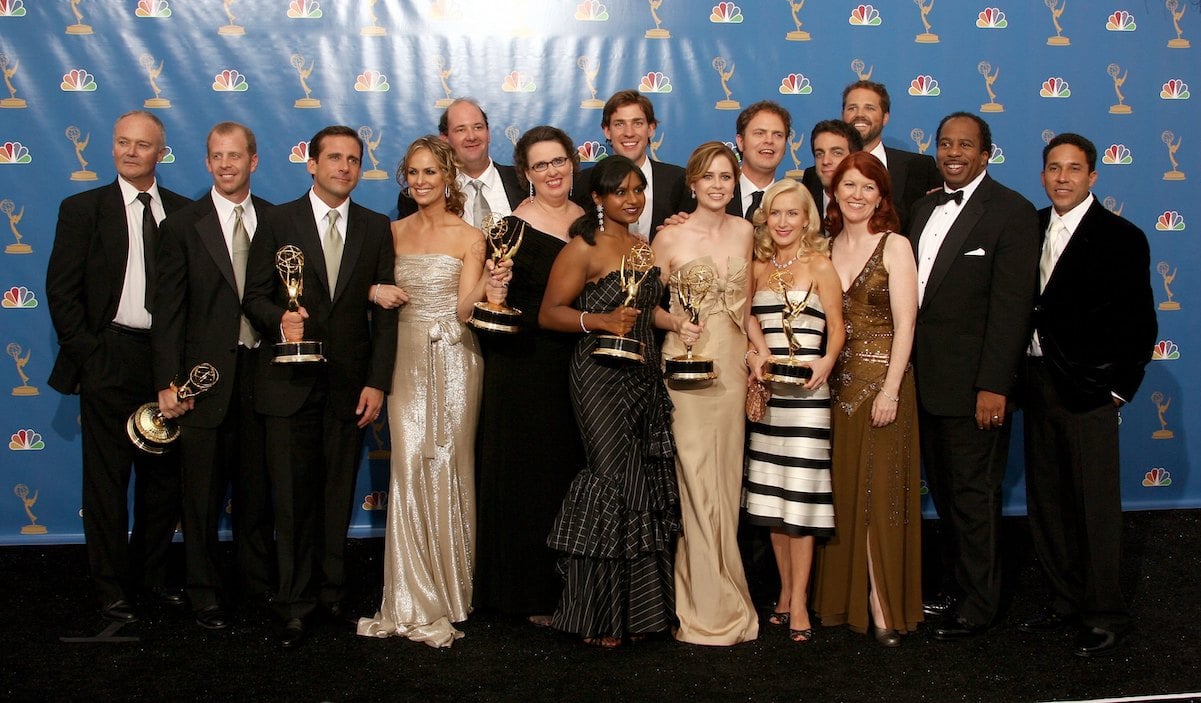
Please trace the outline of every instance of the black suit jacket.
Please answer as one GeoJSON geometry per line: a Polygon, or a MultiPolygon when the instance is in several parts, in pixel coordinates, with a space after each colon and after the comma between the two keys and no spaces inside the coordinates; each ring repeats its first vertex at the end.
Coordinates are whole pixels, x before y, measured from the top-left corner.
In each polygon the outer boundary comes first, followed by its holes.
{"type": "Polygon", "coordinates": [[[351,202],[335,298],[331,300],[324,254],[307,191],[300,199],[277,206],[260,217],[247,266],[247,281],[242,308],[267,345],[281,341],[280,320],[287,307],[287,294],[275,267],[276,250],[287,244],[298,246],[304,254],[300,303],[308,312],[303,339],[322,342],[325,363],[271,364],[270,346],[260,357],[255,389],[255,410],[269,416],[288,417],[300,409],[319,380],[325,379],[334,414],[345,421],[357,420],[354,413],[362,389],[367,386],[389,392],[396,350],[397,312],[371,304],[368,291],[373,283],[394,283],[394,251],[388,218],[351,202]]]}
{"type": "Polygon", "coordinates": [[[901,222],[901,232],[910,232],[914,204],[928,194],[931,190],[942,186],[942,179],[933,158],[927,155],[892,148],[885,146],[885,151],[893,195],[893,204],[901,222]]]}
{"type": "MultiPolygon", "coordinates": [[[[667,218],[679,212],[693,209],[686,206],[689,200],[687,187],[684,176],[685,172],[682,167],[667,163],[651,160],[651,168],[653,181],[649,204],[652,209],[650,231],[647,239],[653,238],[654,234],[667,218]]],[[[580,172],[576,178],[573,190],[573,200],[585,209],[585,213],[595,213],[596,204],[591,200],[590,181],[592,167],[580,172]]]]}
{"type": "MultiPolygon", "coordinates": [[[[516,171],[513,166],[500,164],[493,162],[499,174],[511,209],[515,209],[527,196],[528,192],[521,187],[516,171]]],[[[398,197],[398,219],[402,219],[416,212],[418,208],[415,201],[402,190],[398,197]]]]}
{"type": "MultiPolygon", "coordinates": [[[[1012,397],[1021,361],[1029,340],[1029,319],[1037,286],[1039,251],[1037,216],[1031,203],[1019,194],[999,184],[986,174],[945,236],[931,271],[916,321],[914,361],[919,401],[928,413],[944,416],[971,416],[975,413],[977,391],[985,390],[1012,397]]],[[[911,243],[920,268],[918,252],[920,236],[936,205],[935,196],[928,196],[915,203],[911,243]]]]}
{"type": "MultiPolygon", "coordinates": [[[[87,360],[99,349],[101,332],[114,318],[120,301],[128,256],[129,236],[125,207],[118,182],[114,180],[111,184],[77,194],[63,200],[60,206],[54,243],[48,264],[46,284],[47,301],[60,348],[48,381],[51,387],[65,394],[78,393],[83,369],[87,360]]],[[[158,190],[165,214],[169,215],[188,204],[188,199],[164,188],[159,183],[158,190]]]]}
{"type": "MultiPolygon", "coordinates": [[[[1106,209],[1095,198],[1056,264],[1044,290],[1036,297],[1031,323],[1038,334],[1047,369],[1069,408],[1079,412],[1111,403],[1111,392],[1131,401],[1141,383],[1158,331],[1149,270],[1150,264],[1149,247],[1144,233],[1130,222],[1106,209]]],[[[1050,222],[1051,208],[1038,212],[1040,229],[1045,235],[1050,222]]]]}
{"type": "MultiPolygon", "coordinates": [[[[211,193],[173,214],[162,223],[157,268],[156,313],[152,330],[152,344],[155,388],[163,389],[173,382],[182,383],[196,364],[208,362],[218,370],[219,382],[208,391],[196,397],[194,409],[177,419],[183,425],[211,428],[219,425],[225,416],[233,394],[237,357],[241,303],[237,290],[231,258],[211,193]]],[[[256,221],[261,222],[273,206],[268,202],[252,195],[256,221]]]]}

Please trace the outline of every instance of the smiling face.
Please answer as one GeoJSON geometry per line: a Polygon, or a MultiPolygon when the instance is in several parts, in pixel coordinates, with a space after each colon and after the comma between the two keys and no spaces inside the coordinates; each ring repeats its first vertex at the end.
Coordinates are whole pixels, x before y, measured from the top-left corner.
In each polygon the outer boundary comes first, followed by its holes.
{"type": "Polygon", "coordinates": [[[526,158],[530,166],[525,172],[526,179],[533,185],[536,197],[559,199],[567,197],[572,185],[573,160],[558,141],[541,141],[533,144],[527,149],[526,158]],[[557,160],[562,160],[558,167],[553,162],[557,160]]]}
{"type": "Polygon", "coordinates": [[[1057,213],[1062,216],[1080,204],[1086,199],[1097,179],[1096,170],[1090,171],[1087,156],[1081,148],[1073,144],[1060,144],[1048,152],[1041,175],[1042,184],[1057,213]]]}
{"type": "Polygon", "coordinates": [[[936,159],[937,165],[947,187],[953,190],[962,188],[971,182],[986,169],[991,150],[985,147],[979,127],[973,119],[965,117],[955,117],[946,121],[938,135],[936,159]]]}
{"type": "Polygon", "coordinates": [[[870,151],[878,144],[883,128],[887,125],[890,115],[883,110],[880,96],[875,91],[865,88],[857,88],[848,92],[843,105],[842,120],[850,124],[858,130],[863,137],[864,151],[870,151]]]}
{"type": "Polygon", "coordinates": [[[250,175],[256,171],[258,164],[258,155],[249,153],[249,146],[245,133],[238,128],[225,133],[213,133],[208,142],[208,152],[206,158],[206,168],[212,174],[214,186],[219,193],[231,202],[240,203],[244,201],[250,191],[250,175]]]}
{"type": "Polygon", "coordinates": [[[336,207],[346,200],[357,185],[361,174],[361,149],[357,140],[346,135],[328,135],[322,138],[321,150],[317,158],[310,158],[307,164],[308,171],[313,177],[313,192],[326,204],[331,207],[336,207]]]}
{"type": "Polygon", "coordinates": [[[734,167],[729,158],[723,155],[716,155],[702,175],[690,184],[700,207],[715,211],[724,211],[726,206],[732,198],[737,180],[734,167]]]}
{"type": "Polygon", "coordinates": [[[766,110],[760,110],[747,124],[744,133],[736,135],[736,143],[742,155],[744,172],[751,178],[756,175],[768,181],[774,179],[775,173],[784,156],[784,148],[788,137],[784,123],[780,116],[766,110]]]}
{"type": "Polygon", "coordinates": [[[631,171],[613,192],[602,196],[593,194],[594,202],[601,206],[606,220],[610,220],[621,223],[627,226],[637,222],[645,205],[645,187],[640,173],[631,171]]]}
{"type": "Polygon", "coordinates": [[[766,218],[766,224],[777,252],[787,257],[794,255],[801,238],[809,226],[807,209],[800,195],[796,191],[782,193],[774,198],[769,205],[766,218]]]}
{"type": "Polygon", "coordinates": [[[844,222],[848,225],[862,223],[868,221],[876,211],[882,197],[877,182],[863,175],[859,170],[852,168],[846,171],[843,176],[835,185],[834,194],[843,217],[844,222]]]}
{"type": "Polygon", "coordinates": [[[851,151],[851,149],[846,136],[832,132],[822,132],[814,138],[812,149],[817,173],[823,188],[828,190],[836,168],[851,151]]]}
{"type": "Polygon", "coordinates": [[[436,159],[428,148],[421,148],[414,151],[409,157],[404,174],[410,195],[421,208],[445,197],[446,180],[436,159]]]}
{"type": "Polygon", "coordinates": [[[617,108],[610,117],[608,125],[602,127],[603,134],[611,143],[616,154],[627,157],[640,166],[645,160],[649,142],[655,133],[655,125],[649,122],[641,107],[634,102],[617,108]]]}
{"type": "Polygon", "coordinates": [[[447,134],[443,137],[451,146],[464,171],[473,178],[478,177],[489,165],[490,130],[479,107],[469,102],[461,101],[450,106],[447,111],[447,134]]]}
{"type": "Polygon", "coordinates": [[[118,120],[114,127],[113,142],[113,157],[116,170],[121,177],[143,192],[153,184],[156,165],[165,153],[164,135],[161,129],[150,117],[140,114],[130,114],[118,120]]]}

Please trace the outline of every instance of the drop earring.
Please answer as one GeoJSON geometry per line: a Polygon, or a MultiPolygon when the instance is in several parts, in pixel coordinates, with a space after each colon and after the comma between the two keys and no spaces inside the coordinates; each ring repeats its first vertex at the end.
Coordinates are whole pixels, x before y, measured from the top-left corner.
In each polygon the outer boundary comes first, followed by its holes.
{"type": "Polygon", "coordinates": [[[534,198],[534,188],[531,180],[529,183],[529,198],[532,199],[534,198]]]}
{"type": "Polygon", "coordinates": [[[597,216],[598,224],[600,231],[604,231],[604,217],[603,210],[602,206],[598,204],[596,207],[596,212],[597,216]]]}
{"type": "Polygon", "coordinates": [[[694,201],[696,198],[696,193],[695,189],[691,189],[691,197],[694,201]]]}
{"type": "Polygon", "coordinates": [[[450,197],[450,191],[449,186],[445,186],[444,191],[444,196],[448,201],[450,197]]]}

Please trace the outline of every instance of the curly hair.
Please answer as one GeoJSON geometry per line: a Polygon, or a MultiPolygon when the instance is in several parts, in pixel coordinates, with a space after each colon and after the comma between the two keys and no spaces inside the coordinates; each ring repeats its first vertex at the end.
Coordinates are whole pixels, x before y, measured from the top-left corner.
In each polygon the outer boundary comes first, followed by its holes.
{"type": "Polygon", "coordinates": [[[573,183],[579,171],[579,155],[570,137],[562,130],[556,127],[545,125],[541,125],[532,128],[525,132],[516,142],[513,153],[513,163],[521,186],[526,189],[530,184],[525,172],[530,168],[528,152],[534,145],[543,142],[552,142],[561,145],[572,164],[573,183]]]}
{"type": "Polygon", "coordinates": [[[417,152],[423,149],[428,150],[434,158],[446,186],[446,206],[447,210],[461,217],[464,212],[466,196],[457,183],[457,176],[459,172],[459,164],[450,145],[435,135],[426,135],[414,140],[409,146],[403,159],[397,169],[396,178],[404,197],[412,198],[405,174],[410,161],[417,152]]]}
{"type": "Polygon", "coordinates": [[[767,261],[776,254],[776,245],[767,224],[767,219],[775,200],[781,195],[794,193],[800,198],[807,222],[801,234],[798,256],[814,253],[828,255],[829,241],[821,233],[821,226],[818,210],[809,191],[794,179],[783,179],[770,186],[764,193],[760,207],[755,212],[751,221],[754,226],[754,255],[757,261],[767,261]]]}
{"type": "Polygon", "coordinates": [[[833,238],[842,231],[844,224],[843,217],[836,198],[838,184],[849,170],[855,170],[876,184],[880,197],[877,209],[868,222],[868,228],[871,233],[888,232],[897,232],[900,227],[899,218],[893,206],[891,181],[887,170],[877,157],[868,152],[857,152],[848,155],[836,168],[833,174],[830,187],[833,194],[828,207],[824,224],[826,230],[833,238]]]}

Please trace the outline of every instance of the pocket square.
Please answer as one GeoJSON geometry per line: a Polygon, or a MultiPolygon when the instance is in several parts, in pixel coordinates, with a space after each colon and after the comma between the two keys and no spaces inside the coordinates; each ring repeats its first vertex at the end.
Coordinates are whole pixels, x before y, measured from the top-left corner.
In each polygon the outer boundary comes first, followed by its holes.
{"type": "Polygon", "coordinates": [[[985,256],[985,250],[982,248],[978,248],[974,250],[968,251],[963,255],[968,256],[980,257],[985,256]]]}

